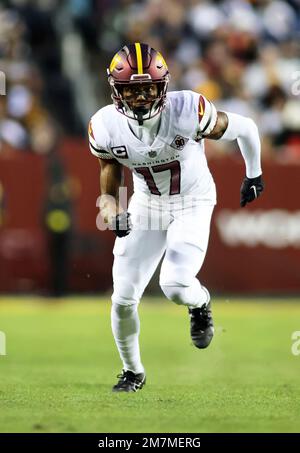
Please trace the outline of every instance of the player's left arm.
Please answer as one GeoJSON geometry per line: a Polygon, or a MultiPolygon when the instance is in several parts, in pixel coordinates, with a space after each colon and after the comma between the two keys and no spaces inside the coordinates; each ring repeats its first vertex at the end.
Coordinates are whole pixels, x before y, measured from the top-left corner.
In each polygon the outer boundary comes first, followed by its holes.
{"type": "Polygon", "coordinates": [[[248,203],[254,200],[260,195],[264,188],[264,183],[262,179],[261,158],[261,147],[258,129],[254,121],[247,117],[233,113],[218,111],[215,125],[212,131],[204,137],[206,138],[216,140],[220,139],[232,141],[237,140],[238,144],[246,165],[246,175],[242,183],[241,190],[240,204],[243,208],[248,203]]]}

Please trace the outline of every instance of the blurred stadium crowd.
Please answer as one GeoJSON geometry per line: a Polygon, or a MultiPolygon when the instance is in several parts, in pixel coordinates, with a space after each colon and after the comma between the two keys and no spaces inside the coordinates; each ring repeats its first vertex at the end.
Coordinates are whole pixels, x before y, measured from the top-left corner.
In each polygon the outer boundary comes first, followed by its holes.
{"type": "Polygon", "coordinates": [[[60,134],[84,136],[87,122],[92,113],[110,101],[110,94],[106,80],[106,69],[114,53],[125,43],[140,41],[149,43],[164,54],[171,73],[171,90],[190,89],[201,92],[214,102],[218,108],[251,116],[259,126],[263,142],[264,158],[300,159],[300,0],[248,0],[228,0],[216,1],[194,0],[64,0],[2,0],[0,8],[0,68],[6,77],[6,96],[0,96],[0,150],[9,147],[41,153],[50,152],[60,134]]]}

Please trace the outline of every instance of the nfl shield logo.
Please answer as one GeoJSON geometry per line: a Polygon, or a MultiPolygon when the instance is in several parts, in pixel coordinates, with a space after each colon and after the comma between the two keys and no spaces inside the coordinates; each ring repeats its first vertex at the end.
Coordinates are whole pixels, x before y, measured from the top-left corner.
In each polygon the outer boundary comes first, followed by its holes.
{"type": "Polygon", "coordinates": [[[152,158],[156,157],[157,156],[157,152],[153,150],[150,150],[152,151],[148,152],[149,157],[152,158]]]}

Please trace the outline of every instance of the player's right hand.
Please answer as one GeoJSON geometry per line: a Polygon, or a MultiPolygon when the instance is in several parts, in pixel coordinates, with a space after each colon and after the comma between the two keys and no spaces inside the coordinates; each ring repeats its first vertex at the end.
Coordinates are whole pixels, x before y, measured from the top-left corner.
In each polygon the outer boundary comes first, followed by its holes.
{"type": "Polygon", "coordinates": [[[130,213],[126,212],[121,212],[123,213],[118,214],[113,218],[111,223],[112,227],[113,230],[118,237],[122,237],[127,236],[130,232],[132,228],[132,224],[130,216],[130,213]]]}

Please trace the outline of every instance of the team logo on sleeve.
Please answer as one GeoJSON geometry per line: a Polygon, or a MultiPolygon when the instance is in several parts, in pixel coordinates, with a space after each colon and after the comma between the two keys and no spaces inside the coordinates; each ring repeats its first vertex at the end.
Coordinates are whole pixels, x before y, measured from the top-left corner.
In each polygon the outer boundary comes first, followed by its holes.
{"type": "Polygon", "coordinates": [[[201,123],[203,117],[205,112],[205,103],[204,99],[200,94],[199,100],[198,111],[198,115],[199,123],[201,123]]]}
{"type": "Polygon", "coordinates": [[[115,157],[123,159],[124,158],[128,158],[128,155],[127,151],[126,146],[118,146],[114,147],[111,147],[111,150],[115,157]]]}
{"type": "Polygon", "coordinates": [[[88,128],[88,132],[89,136],[91,136],[95,141],[95,138],[93,132],[91,121],[90,120],[88,128]]]}
{"type": "Polygon", "coordinates": [[[188,141],[188,138],[182,137],[184,136],[176,135],[172,143],[171,142],[171,147],[172,147],[178,150],[182,150],[185,146],[188,141]]]}

